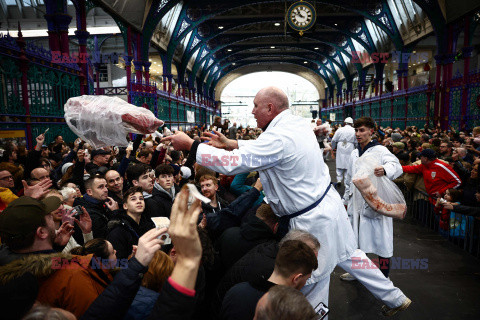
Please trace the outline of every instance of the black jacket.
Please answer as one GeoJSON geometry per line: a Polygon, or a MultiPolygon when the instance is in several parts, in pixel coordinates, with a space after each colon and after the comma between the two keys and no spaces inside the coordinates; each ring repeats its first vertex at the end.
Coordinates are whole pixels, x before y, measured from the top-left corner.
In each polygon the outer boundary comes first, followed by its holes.
{"type": "MultiPolygon", "coordinates": [[[[112,219],[115,215],[120,213],[120,209],[113,212],[108,209],[103,202],[95,199],[85,194],[82,198],[76,198],[74,202],[73,206],[79,205],[85,207],[90,216],[92,220],[92,229],[94,238],[101,238],[105,239],[107,237],[108,231],[107,227],[108,221],[112,219]]],[[[78,244],[84,244],[83,235],[81,231],[75,223],[75,230],[74,237],[78,244]]]]}
{"type": "Polygon", "coordinates": [[[125,213],[122,213],[108,223],[108,229],[109,231],[106,239],[112,243],[113,248],[117,251],[116,255],[118,259],[126,259],[132,252],[132,245],[138,245],[138,239],[149,230],[156,227],[149,217],[142,215],[139,225],[129,216],[125,213]]]}
{"type": "Polygon", "coordinates": [[[227,292],[222,304],[220,316],[220,319],[225,320],[250,320],[254,318],[256,306],[261,297],[275,284],[263,278],[259,278],[249,282],[244,282],[237,284],[227,292]]]}
{"type": "Polygon", "coordinates": [[[256,246],[236,262],[227,272],[221,280],[217,288],[216,294],[214,298],[217,303],[220,305],[227,291],[235,285],[242,282],[252,281],[259,277],[266,279],[268,279],[274,270],[275,260],[278,250],[278,243],[274,240],[271,240],[256,246]]]}
{"type": "Polygon", "coordinates": [[[170,218],[171,210],[175,196],[179,191],[178,187],[174,187],[175,193],[173,197],[164,190],[158,188],[162,188],[156,183],[152,193],[152,198],[156,203],[156,207],[157,209],[151,212],[152,217],[159,217],[161,216],[170,218]]]}
{"type": "Polygon", "coordinates": [[[207,214],[211,213],[215,213],[219,211],[224,208],[228,207],[229,205],[229,203],[227,201],[220,197],[218,193],[216,194],[217,202],[219,206],[215,208],[213,207],[209,204],[202,202],[202,205],[203,213],[207,214]]]}
{"type": "Polygon", "coordinates": [[[275,239],[275,235],[269,226],[256,216],[250,216],[247,221],[239,227],[235,227],[225,230],[217,242],[217,246],[219,250],[222,261],[225,267],[228,268],[234,264],[239,259],[247,253],[251,249],[256,246],[269,240],[275,239]]]}

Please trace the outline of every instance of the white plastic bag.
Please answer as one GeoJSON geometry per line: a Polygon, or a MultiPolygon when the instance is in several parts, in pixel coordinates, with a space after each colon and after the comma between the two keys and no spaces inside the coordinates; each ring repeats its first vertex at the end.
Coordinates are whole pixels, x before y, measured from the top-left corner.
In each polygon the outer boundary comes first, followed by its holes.
{"type": "Polygon", "coordinates": [[[361,210],[363,215],[369,218],[375,219],[382,215],[394,218],[403,219],[405,216],[407,208],[405,199],[401,191],[396,184],[385,176],[378,177],[374,175],[374,169],[380,165],[381,153],[373,151],[359,158],[355,163],[356,171],[352,181],[356,187],[354,193],[358,193],[354,195],[354,210],[361,210]],[[369,205],[362,208],[363,203],[362,199],[369,205]]]}
{"type": "Polygon", "coordinates": [[[120,146],[125,147],[129,144],[125,137],[129,132],[141,134],[146,134],[155,132],[158,127],[163,125],[163,121],[156,118],[150,110],[132,105],[117,97],[97,96],[84,95],[70,98],[66,103],[64,107],[66,121],[71,130],[78,136],[92,145],[96,148],[107,146],[120,146]]]}

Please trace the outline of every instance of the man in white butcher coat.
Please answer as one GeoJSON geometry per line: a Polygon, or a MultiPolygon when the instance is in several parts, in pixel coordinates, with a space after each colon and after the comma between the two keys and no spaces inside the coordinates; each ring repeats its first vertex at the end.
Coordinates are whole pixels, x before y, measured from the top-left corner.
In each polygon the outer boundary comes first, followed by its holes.
{"type": "Polygon", "coordinates": [[[352,126],[353,124],[353,120],[351,117],[347,117],[344,121],[345,125],[337,130],[334,135],[332,141],[332,149],[336,151],[336,173],[337,185],[341,184],[345,177],[344,183],[346,188],[351,183],[347,179],[346,172],[350,162],[350,158],[352,151],[357,147],[357,142],[355,136],[355,131],[352,126]]]}
{"type": "Polygon", "coordinates": [[[371,293],[386,304],[384,312],[389,316],[409,306],[410,300],[377,269],[359,268],[352,270],[353,259],[369,260],[365,253],[358,249],[354,235],[341,199],[335,188],[330,188],[331,182],[327,165],[323,162],[321,152],[314,134],[303,118],[293,115],[289,109],[288,97],[279,88],[268,87],[259,91],[254,100],[253,114],[257,122],[257,126],[265,131],[255,140],[231,140],[219,133],[213,134],[206,133],[209,143],[198,143],[182,132],[163,139],[171,141],[175,150],[189,150],[198,163],[222,174],[231,175],[254,171],[259,171],[267,201],[282,223],[291,229],[302,229],[315,235],[321,244],[318,256],[319,266],[302,290],[314,307],[320,302],[328,303],[330,275],[336,265],[351,273],[366,286],[371,293]]]}
{"type": "MultiPolygon", "coordinates": [[[[352,182],[348,192],[346,191],[343,200],[348,202],[348,214],[351,221],[353,230],[358,243],[358,247],[365,253],[373,253],[378,255],[380,268],[385,277],[389,277],[390,263],[390,259],[393,255],[393,223],[392,218],[379,214],[367,204],[358,190],[352,182]]],[[[375,176],[380,177],[384,175],[391,181],[404,173],[397,157],[390,152],[387,148],[381,145],[376,141],[371,139],[375,128],[375,123],[373,119],[369,117],[361,117],[355,121],[354,128],[359,147],[351,152],[351,160],[348,167],[347,176],[350,181],[358,169],[356,164],[359,157],[366,157],[371,156],[378,161],[378,165],[374,170],[375,176]]],[[[347,273],[341,275],[341,279],[347,281],[356,280],[353,275],[347,273]]]]}

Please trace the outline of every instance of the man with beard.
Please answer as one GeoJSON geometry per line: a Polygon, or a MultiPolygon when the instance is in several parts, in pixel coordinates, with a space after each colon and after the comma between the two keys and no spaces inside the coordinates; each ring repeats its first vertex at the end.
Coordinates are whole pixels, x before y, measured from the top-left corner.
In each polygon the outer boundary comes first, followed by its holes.
{"type": "MultiPolygon", "coordinates": [[[[74,206],[81,205],[88,211],[92,220],[92,229],[94,238],[106,238],[107,234],[107,225],[109,221],[115,213],[118,213],[119,208],[118,203],[108,196],[107,181],[101,176],[95,175],[85,181],[85,186],[86,192],[82,198],[76,198],[74,202],[74,206]]],[[[79,228],[76,228],[74,236],[77,243],[82,244],[84,243],[83,238],[83,234],[79,228]]]]}
{"type": "Polygon", "coordinates": [[[3,244],[0,248],[0,266],[4,266],[10,262],[24,257],[27,255],[34,254],[55,253],[54,246],[57,248],[65,246],[71,235],[71,229],[60,228],[56,234],[55,229],[55,225],[53,217],[50,213],[58,208],[60,201],[53,202],[47,201],[39,201],[31,197],[23,196],[11,202],[0,216],[0,235],[3,244]]]}
{"type": "Polygon", "coordinates": [[[203,175],[199,180],[201,188],[201,193],[212,201],[208,204],[202,202],[203,214],[214,213],[228,206],[228,202],[227,202],[219,196],[217,192],[218,188],[218,180],[214,176],[208,175],[203,175]]]}
{"type": "Polygon", "coordinates": [[[122,203],[123,201],[123,191],[124,183],[123,179],[119,173],[115,170],[108,170],[105,175],[105,179],[107,183],[108,195],[110,197],[118,203],[122,203]]]}

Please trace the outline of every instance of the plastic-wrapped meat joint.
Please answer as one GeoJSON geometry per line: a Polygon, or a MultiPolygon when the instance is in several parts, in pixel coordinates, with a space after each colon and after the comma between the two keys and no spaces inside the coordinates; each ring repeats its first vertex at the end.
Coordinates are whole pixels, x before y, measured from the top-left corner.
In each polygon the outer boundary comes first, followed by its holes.
{"type": "MultiPolygon", "coordinates": [[[[402,193],[396,184],[385,176],[377,177],[374,174],[375,168],[380,165],[381,153],[372,150],[370,153],[364,155],[357,160],[355,164],[356,168],[356,172],[352,178],[352,182],[356,187],[361,195],[370,208],[374,210],[374,215],[378,214],[393,218],[404,219],[407,209],[406,202],[402,193]]],[[[361,205],[359,197],[354,197],[354,208],[360,209],[361,205]]]]}
{"type": "Polygon", "coordinates": [[[64,107],[66,121],[71,130],[81,138],[91,144],[96,148],[107,146],[121,146],[126,147],[128,143],[125,136],[129,133],[134,133],[147,134],[155,132],[158,127],[163,125],[164,122],[156,118],[150,110],[132,105],[117,97],[97,96],[84,95],[70,98],[66,103],[64,107]]]}

